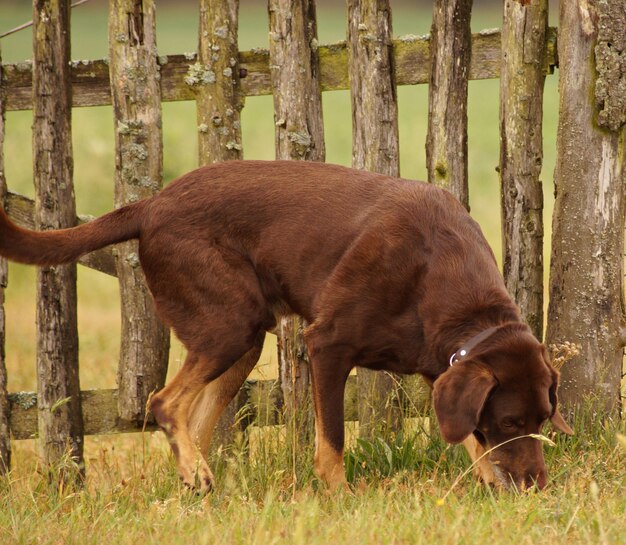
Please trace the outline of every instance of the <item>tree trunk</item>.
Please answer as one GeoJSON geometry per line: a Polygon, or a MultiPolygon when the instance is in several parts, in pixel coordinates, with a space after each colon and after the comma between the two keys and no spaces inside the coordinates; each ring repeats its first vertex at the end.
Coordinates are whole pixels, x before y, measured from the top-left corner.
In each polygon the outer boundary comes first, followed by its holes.
{"type": "MultiPolygon", "coordinates": [[[[162,157],[161,96],[159,82],[159,70],[156,59],[155,13],[153,0],[111,0],[110,4],[109,27],[111,92],[115,119],[116,170],[115,191],[115,206],[120,207],[156,194],[162,186],[162,157]]],[[[146,405],[150,394],[163,387],[167,372],[169,344],[169,331],[156,316],[152,299],[139,263],[137,241],[129,241],[116,247],[116,266],[120,289],[122,313],[122,329],[118,378],[119,388],[118,411],[121,419],[140,425],[144,422],[146,405]]]]}
{"type": "Polygon", "coordinates": [[[537,338],[541,341],[543,333],[543,196],[540,178],[543,157],[542,142],[542,113],[546,55],[546,38],[548,19],[547,0],[536,0],[525,4],[515,0],[505,0],[502,36],[502,64],[500,80],[500,163],[504,276],[507,287],[519,306],[523,317],[537,338]]]}
{"type": "Polygon", "coordinates": [[[239,0],[200,0],[200,12],[198,62],[190,67],[185,82],[196,91],[197,117],[199,140],[199,160],[201,165],[242,158],[240,111],[243,106],[243,99],[239,92],[238,35],[238,18],[239,0]]]}
{"type": "MultiPolygon", "coordinates": [[[[7,385],[8,378],[7,373],[5,355],[6,329],[6,318],[4,306],[5,297],[4,293],[8,280],[8,263],[6,259],[0,258],[0,476],[5,475],[10,470],[11,458],[10,430],[9,421],[10,408],[9,403],[7,385]]],[[[5,125],[5,113],[6,105],[4,93],[2,86],[3,82],[1,51],[0,53],[0,204],[6,211],[6,199],[7,189],[4,171],[4,147],[5,125]]]]}
{"type": "MultiPolygon", "coordinates": [[[[73,165],[71,139],[71,88],[69,67],[70,53],[70,0],[33,0],[33,134],[34,178],[36,190],[36,225],[39,230],[59,229],[73,226],[76,220],[73,181],[73,165]]],[[[76,296],[76,265],[66,265],[38,269],[37,300],[37,351],[38,407],[40,447],[44,465],[58,474],[61,479],[72,481],[84,475],[83,450],[83,428],[78,367],[78,348],[76,296]],[[66,454],[73,463],[68,465],[66,454]]]]}
{"type": "MultiPolygon", "coordinates": [[[[352,112],[353,156],[352,167],[394,176],[399,176],[399,158],[397,104],[393,58],[391,7],[388,0],[348,0],[348,46],[352,112]]],[[[380,432],[385,435],[398,429],[400,418],[396,388],[397,378],[389,374],[358,368],[357,373],[359,396],[359,436],[371,439],[380,432]]]]}
{"type": "MultiPolygon", "coordinates": [[[[274,102],[275,138],[276,158],[284,160],[302,160],[323,161],[325,155],[317,41],[315,0],[269,0],[268,4],[270,28],[270,76],[274,102]]],[[[309,361],[303,334],[306,323],[298,317],[281,318],[278,330],[278,342],[281,385],[285,402],[285,417],[294,444],[309,444],[313,433],[313,414],[310,395],[309,361]]]]}
{"type": "Polygon", "coordinates": [[[434,5],[430,47],[431,69],[429,92],[429,112],[426,148],[428,181],[452,192],[465,207],[469,209],[467,145],[467,101],[468,77],[471,54],[471,33],[470,24],[472,0],[436,0],[434,5]]]}
{"type": "Polygon", "coordinates": [[[626,33],[626,17],[623,3],[572,1],[560,4],[559,58],[560,64],[560,110],[557,140],[557,161],[555,173],[556,197],[553,219],[553,239],[550,282],[550,303],[548,313],[547,343],[553,351],[566,341],[576,344],[580,353],[564,365],[561,377],[561,398],[570,407],[580,404],[590,396],[596,408],[616,412],[620,406],[620,384],[623,356],[620,331],[624,318],[622,292],[623,280],[624,178],[624,45],[626,33]],[[597,106],[605,107],[603,112],[598,112],[597,106]],[[594,103],[594,89],[598,103],[594,103]]]}

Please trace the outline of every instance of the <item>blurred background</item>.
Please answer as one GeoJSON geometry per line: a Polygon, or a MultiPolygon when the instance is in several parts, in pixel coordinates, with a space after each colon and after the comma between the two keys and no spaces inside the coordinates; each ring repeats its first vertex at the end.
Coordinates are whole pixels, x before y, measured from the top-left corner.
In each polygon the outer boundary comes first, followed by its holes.
{"type": "MultiPolygon", "coordinates": [[[[469,88],[469,172],[471,213],[481,225],[498,258],[501,254],[499,178],[496,170],[499,160],[499,80],[470,81],[469,88]]],[[[79,323],[82,389],[116,387],[116,366],[119,350],[119,307],[117,280],[79,266],[79,323]]],[[[78,214],[100,215],[113,207],[114,163],[113,115],[110,106],[73,109],[74,179],[78,214]]],[[[11,264],[6,294],[7,324],[7,358],[10,391],[35,390],[35,269],[11,264]]],[[[427,85],[398,87],[401,175],[413,179],[426,179],[425,146],[428,104],[427,85]]],[[[163,103],[164,179],[166,183],[197,166],[197,149],[195,107],[193,102],[163,103]]],[[[198,17],[197,0],[157,0],[157,42],[160,55],[196,51],[198,17]]],[[[9,190],[33,197],[31,132],[32,112],[7,112],[5,151],[6,178],[9,190]]],[[[72,59],[96,59],[107,57],[107,0],[92,0],[72,10],[72,59]]],[[[247,97],[242,114],[243,147],[245,159],[274,159],[274,126],[272,96],[247,97]]],[[[349,91],[323,92],[323,106],[327,162],[351,165],[351,113],[349,91]]],[[[548,270],[558,99],[556,74],[547,77],[544,95],[544,162],[543,167],[546,279],[548,270]]],[[[240,0],[240,50],[268,47],[268,16],[264,0],[240,0]]],[[[433,4],[426,0],[402,1],[392,0],[394,36],[429,34],[433,4]]],[[[346,34],[345,5],[335,0],[317,0],[318,40],[322,44],[344,40],[346,34]]],[[[32,31],[28,28],[0,40],[3,63],[23,61],[32,57],[32,31]]],[[[26,1],[3,0],[0,4],[0,34],[32,19],[31,4],[26,1]]],[[[472,31],[501,26],[502,4],[498,1],[474,0],[472,31]]],[[[255,378],[270,378],[276,375],[275,343],[270,342],[255,373],[255,378]]],[[[177,371],[184,356],[182,346],[173,342],[169,371],[177,371]]],[[[556,13],[551,9],[550,25],[556,27],[556,13]]]]}

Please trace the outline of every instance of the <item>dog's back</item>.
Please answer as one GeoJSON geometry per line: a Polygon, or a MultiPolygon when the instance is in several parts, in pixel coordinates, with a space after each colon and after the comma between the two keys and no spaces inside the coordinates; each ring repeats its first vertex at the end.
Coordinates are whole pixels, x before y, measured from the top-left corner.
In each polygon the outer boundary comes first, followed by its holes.
{"type": "Polygon", "coordinates": [[[148,203],[142,228],[142,257],[144,261],[170,247],[179,249],[188,244],[190,248],[202,242],[244,255],[251,261],[270,300],[283,299],[296,311],[311,319],[313,299],[343,256],[370,229],[390,240],[407,240],[425,260],[440,252],[457,258],[461,254],[454,247],[465,248],[467,240],[459,240],[458,236],[473,239],[472,246],[480,248],[480,256],[472,255],[470,260],[485,259],[493,262],[491,252],[476,224],[452,195],[431,185],[323,163],[283,161],[234,161],[200,168],[176,180],[148,203]],[[421,241],[429,242],[420,248],[421,241]]]}

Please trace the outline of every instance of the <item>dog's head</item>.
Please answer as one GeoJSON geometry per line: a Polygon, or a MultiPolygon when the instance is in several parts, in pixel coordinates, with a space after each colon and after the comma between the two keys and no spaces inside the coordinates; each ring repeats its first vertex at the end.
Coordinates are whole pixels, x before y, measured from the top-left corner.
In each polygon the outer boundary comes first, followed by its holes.
{"type": "Polygon", "coordinates": [[[484,341],[476,354],[458,362],[434,382],[434,404],[442,435],[447,442],[460,443],[474,434],[477,457],[492,449],[480,462],[485,471],[480,472],[484,480],[508,488],[513,484],[519,489],[528,488],[535,485],[542,490],[547,482],[547,473],[543,456],[542,443],[528,435],[539,434],[548,419],[556,429],[567,434],[573,433],[559,412],[557,402],[558,373],[550,364],[545,347],[527,333],[514,332],[507,335],[498,334],[497,339],[484,341]]]}

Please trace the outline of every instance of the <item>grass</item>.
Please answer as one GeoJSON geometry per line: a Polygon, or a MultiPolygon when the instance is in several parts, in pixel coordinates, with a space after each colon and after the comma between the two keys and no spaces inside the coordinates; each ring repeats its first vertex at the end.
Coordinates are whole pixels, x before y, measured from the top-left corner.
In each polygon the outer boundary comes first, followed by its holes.
{"type": "MultiPolygon", "coordinates": [[[[82,490],[60,489],[48,485],[38,466],[35,442],[14,442],[13,472],[0,482],[0,543],[101,543],[104,539],[121,544],[138,542],[199,543],[452,543],[623,542],[626,531],[626,447],[618,445],[616,433],[626,434],[623,423],[603,422],[590,427],[586,417],[575,421],[576,437],[556,439],[557,446],[545,448],[553,482],[540,494],[497,494],[476,484],[470,476],[453,485],[470,463],[461,448],[446,446],[437,435],[406,433],[390,442],[351,440],[345,461],[355,494],[328,496],[313,478],[311,445],[305,445],[294,469],[280,429],[256,429],[213,463],[219,485],[214,493],[201,499],[188,493],[178,482],[166,442],[161,434],[89,437],[85,441],[87,480],[82,490]]],[[[497,252],[500,246],[499,183],[495,168],[498,162],[498,80],[470,82],[469,95],[469,168],[472,212],[497,252]]],[[[114,388],[119,340],[119,309],[116,280],[83,268],[79,270],[79,322],[82,388],[114,388]]],[[[109,107],[74,109],[73,130],[76,193],[79,213],[98,215],[112,208],[114,156],[112,111],[109,107]]],[[[35,390],[34,347],[34,269],[11,265],[7,301],[7,359],[10,391],[35,390]]],[[[425,179],[427,86],[399,88],[401,173],[408,178],[425,179]]],[[[163,104],[164,176],[167,181],[197,166],[194,103],[163,104]]],[[[6,176],[11,190],[32,196],[31,112],[12,112],[7,115],[6,176]]],[[[158,42],[161,55],[195,50],[196,2],[184,4],[158,2],[158,42]]],[[[106,57],[106,0],[94,0],[73,11],[72,45],[74,58],[106,57]]],[[[349,93],[342,91],[323,94],[327,161],[350,164],[351,124],[349,93]]],[[[271,97],[247,98],[242,120],[245,158],[273,159],[273,118],[271,97]]],[[[557,102],[556,77],[549,76],[545,85],[544,160],[546,242],[550,233],[557,102]]],[[[267,16],[263,3],[241,0],[240,48],[267,46],[267,16]]],[[[394,2],[395,34],[426,34],[430,20],[430,1],[417,8],[394,2]]],[[[341,40],[345,33],[344,13],[327,1],[318,6],[320,43],[341,40]]],[[[1,40],[4,62],[18,61],[31,57],[30,30],[1,40]]],[[[0,33],[31,18],[28,2],[0,3],[0,33]]],[[[500,9],[475,1],[473,30],[499,26],[500,9]]],[[[256,377],[273,377],[275,359],[269,346],[256,377]]],[[[174,344],[169,369],[176,371],[184,354],[180,345],[174,344]]]]}
{"type": "Polygon", "coordinates": [[[295,468],[298,484],[294,488],[289,457],[277,430],[269,429],[252,441],[242,440],[222,456],[216,472],[218,488],[207,497],[198,497],[181,486],[161,435],[149,434],[119,443],[93,437],[87,444],[88,478],[83,490],[58,490],[37,474],[36,455],[20,449],[19,462],[9,477],[0,481],[0,543],[101,543],[103,538],[122,545],[139,541],[147,543],[284,543],[294,544],[359,543],[500,543],[621,543],[626,529],[624,514],[626,507],[626,448],[616,442],[616,434],[625,424],[608,421],[586,428],[587,414],[574,423],[577,435],[572,438],[555,437],[556,446],[545,449],[552,480],[542,493],[495,492],[478,484],[470,475],[455,483],[469,462],[461,448],[445,445],[437,436],[411,435],[386,443],[355,442],[346,457],[354,494],[328,495],[313,478],[309,460],[295,468]]]}

